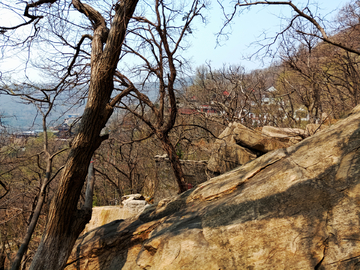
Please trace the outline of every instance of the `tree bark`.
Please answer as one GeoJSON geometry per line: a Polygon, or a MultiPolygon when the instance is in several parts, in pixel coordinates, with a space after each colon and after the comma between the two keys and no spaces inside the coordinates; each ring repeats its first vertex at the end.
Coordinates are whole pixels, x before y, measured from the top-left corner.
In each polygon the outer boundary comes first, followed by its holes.
{"type": "Polygon", "coordinates": [[[93,190],[95,182],[94,169],[94,160],[92,159],[88,168],[87,185],[86,190],[84,207],[87,209],[91,209],[92,208],[93,194],[93,190]]]}
{"type": "Polygon", "coordinates": [[[91,218],[91,208],[78,209],[78,203],[81,191],[86,177],[89,164],[94,152],[106,137],[101,137],[100,133],[112,113],[113,108],[109,103],[113,88],[113,76],[118,62],[122,44],[124,40],[128,23],[136,7],[138,0],[123,0],[118,2],[111,29],[107,31],[106,25],[102,23],[98,13],[93,14],[93,9],[77,0],[73,0],[73,5],[93,22],[94,34],[92,42],[91,63],[91,74],[88,99],[80,125],[79,132],[74,139],[71,148],[58,189],[50,208],[47,225],[38,249],[29,269],[55,270],[64,268],[77,238],[91,218]],[[103,42],[107,43],[103,50],[103,42]]]}

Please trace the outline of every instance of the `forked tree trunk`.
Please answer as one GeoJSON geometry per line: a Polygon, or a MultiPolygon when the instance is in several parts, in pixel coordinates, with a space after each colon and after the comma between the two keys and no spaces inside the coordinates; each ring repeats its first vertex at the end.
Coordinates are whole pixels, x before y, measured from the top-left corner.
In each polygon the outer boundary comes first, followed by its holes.
{"type": "Polygon", "coordinates": [[[77,0],[73,0],[74,6],[88,17],[94,24],[94,33],[92,41],[91,64],[91,74],[88,101],[81,122],[79,131],[73,141],[58,189],[50,208],[47,225],[41,241],[30,268],[35,270],[56,270],[64,268],[77,238],[91,218],[91,207],[86,207],[78,210],[79,197],[86,177],[89,164],[94,152],[105,138],[100,137],[100,133],[111,115],[113,109],[109,103],[113,87],[113,77],[118,61],[122,43],[124,39],[128,23],[135,9],[138,0],[125,0],[119,1],[116,7],[116,12],[107,40],[106,38],[107,30],[101,15],[86,4],[82,4],[77,0]],[[106,39],[106,48],[103,51],[103,43],[106,39]]]}

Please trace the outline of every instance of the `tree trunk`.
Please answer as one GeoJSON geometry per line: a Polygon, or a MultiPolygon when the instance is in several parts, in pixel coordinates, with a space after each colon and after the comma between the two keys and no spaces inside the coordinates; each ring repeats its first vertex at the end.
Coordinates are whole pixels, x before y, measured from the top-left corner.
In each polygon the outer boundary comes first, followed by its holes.
{"type": "MultiPolygon", "coordinates": [[[[91,218],[91,208],[86,207],[78,210],[78,203],[81,191],[86,177],[89,164],[94,152],[106,137],[100,137],[100,133],[112,113],[113,108],[109,103],[113,88],[113,76],[118,62],[122,44],[124,39],[128,23],[136,7],[138,0],[121,0],[115,7],[116,12],[109,33],[105,24],[94,24],[94,33],[92,42],[91,61],[91,75],[88,99],[78,133],[74,139],[71,148],[58,189],[50,208],[47,225],[38,249],[29,269],[55,270],[64,268],[77,238],[91,218]],[[106,41],[106,46],[103,51],[103,41],[106,41]]],[[[84,4],[79,5],[79,1],[73,1],[74,6],[93,21],[99,20],[100,15],[84,4]]]]}
{"type": "Polygon", "coordinates": [[[87,182],[85,198],[84,207],[89,209],[92,208],[93,196],[93,191],[95,182],[94,165],[94,160],[92,159],[88,168],[87,182]]]}
{"type": "Polygon", "coordinates": [[[38,196],[38,200],[32,217],[22,244],[21,245],[17,253],[14,261],[12,265],[11,270],[16,270],[20,269],[21,263],[21,261],[28,248],[29,243],[36,226],[38,219],[40,215],[43,204],[45,199],[46,193],[46,184],[43,184],[40,191],[38,196]]]}
{"type": "MultiPolygon", "coordinates": [[[[89,101],[84,113],[79,133],[74,140],[62,177],[58,190],[51,205],[48,218],[48,223],[40,244],[30,269],[63,269],[73,246],[77,238],[91,217],[91,208],[86,208],[79,210],[77,207],[80,194],[83,186],[90,160],[94,152],[101,142],[99,135],[101,130],[105,126],[106,118],[103,114],[105,107],[95,101],[89,101]]],[[[95,86],[96,92],[101,91],[100,88],[95,86]]]]}
{"type": "Polygon", "coordinates": [[[49,184],[52,172],[52,158],[48,150],[48,140],[47,133],[46,116],[43,116],[43,123],[44,145],[44,150],[46,158],[46,168],[45,177],[43,182],[41,185],[39,193],[37,200],[37,203],[32,216],[30,218],[30,222],[28,227],[23,241],[16,255],[13,263],[10,270],[16,270],[20,269],[22,260],[25,253],[27,252],[29,244],[41,213],[42,208],[46,197],[46,193],[47,185],[49,184]]]}
{"type": "Polygon", "coordinates": [[[184,175],[179,158],[176,153],[176,149],[175,148],[169,139],[170,138],[166,135],[162,134],[157,134],[157,136],[160,140],[162,144],[164,149],[167,153],[169,158],[170,163],[175,175],[175,177],[179,187],[179,194],[187,190],[186,181],[185,183],[184,175]]]}

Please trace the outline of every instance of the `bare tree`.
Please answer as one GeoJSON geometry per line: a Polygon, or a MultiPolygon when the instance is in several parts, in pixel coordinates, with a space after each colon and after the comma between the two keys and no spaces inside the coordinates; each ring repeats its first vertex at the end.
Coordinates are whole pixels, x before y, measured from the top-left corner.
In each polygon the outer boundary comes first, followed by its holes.
{"type": "Polygon", "coordinates": [[[210,121],[220,123],[223,125],[227,125],[232,122],[240,122],[248,126],[270,124],[274,122],[274,114],[269,101],[272,94],[267,91],[272,86],[272,82],[268,78],[274,75],[270,70],[255,70],[247,74],[242,66],[230,66],[215,70],[209,64],[198,69],[193,85],[187,88],[186,93],[186,107],[190,108],[198,115],[210,121]]]}
{"type": "Polygon", "coordinates": [[[358,99],[358,58],[360,54],[358,43],[359,1],[355,0],[345,6],[339,13],[338,18],[332,27],[332,32],[328,23],[316,13],[312,9],[308,4],[301,7],[290,1],[237,1],[232,12],[226,14],[224,7],[225,23],[219,35],[223,34],[226,26],[231,23],[236,14],[259,5],[274,6],[287,6],[292,10],[283,29],[266,45],[262,47],[266,54],[274,54],[270,47],[275,45],[279,41],[283,46],[280,55],[287,70],[287,75],[293,78],[285,76],[283,72],[279,77],[282,83],[277,85],[285,90],[279,95],[281,99],[289,101],[289,106],[280,104],[284,109],[288,119],[297,123],[296,114],[300,113],[296,107],[300,104],[305,107],[312,123],[321,121],[322,112],[339,116],[355,105],[358,99]]]}
{"type": "MultiPolygon", "coordinates": [[[[332,46],[327,46],[331,48],[324,48],[324,55],[325,54],[329,55],[327,66],[328,70],[326,77],[328,83],[326,89],[329,96],[337,96],[336,100],[330,104],[334,113],[340,116],[344,112],[348,111],[360,102],[359,97],[359,81],[360,77],[359,56],[351,52],[343,50],[332,46]]],[[[359,49],[360,35],[359,19],[360,15],[359,7],[360,3],[359,1],[352,1],[343,7],[339,12],[335,24],[339,30],[334,34],[333,39],[346,45],[358,50],[359,49]]]]}
{"type": "Polygon", "coordinates": [[[24,267],[31,259],[36,247],[40,240],[38,236],[40,231],[44,230],[43,222],[47,212],[49,199],[53,196],[58,174],[64,161],[63,151],[68,147],[65,142],[55,140],[54,136],[49,136],[51,133],[45,135],[43,133],[38,137],[25,138],[18,134],[8,135],[9,141],[7,145],[1,148],[0,154],[1,158],[0,177],[8,187],[8,191],[7,195],[0,199],[1,218],[0,227],[3,243],[9,241],[12,245],[6,244],[9,261],[14,260],[13,267],[20,267],[24,267]],[[18,252],[15,258],[11,255],[18,252]]]}
{"type": "Polygon", "coordinates": [[[11,268],[13,270],[20,269],[21,261],[28,248],[29,244],[38,221],[42,208],[45,201],[48,187],[51,182],[63,167],[60,167],[53,175],[53,161],[56,156],[68,149],[68,146],[52,153],[49,147],[48,128],[48,117],[51,112],[58,97],[61,93],[61,88],[57,91],[41,88],[35,89],[35,91],[29,89],[29,87],[25,88],[25,90],[15,89],[11,89],[7,88],[1,90],[7,93],[6,94],[19,97],[26,102],[32,103],[35,106],[42,117],[43,145],[42,152],[37,155],[44,159],[45,166],[43,169],[39,160],[38,164],[44,178],[40,178],[39,191],[38,195],[36,197],[36,203],[31,215],[30,215],[28,228],[23,241],[17,253],[11,268]]]}
{"type": "Polygon", "coordinates": [[[178,184],[180,193],[187,190],[181,165],[175,148],[169,137],[169,133],[175,124],[177,115],[176,86],[179,71],[183,68],[184,62],[180,55],[180,51],[184,49],[183,44],[185,36],[192,32],[192,23],[195,18],[201,15],[201,11],[205,6],[204,2],[197,0],[191,1],[188,8],[183,2],[168,4],[163,1],[155,0],[154,13],[147,17],[153,16],[155,20],[151,20],[142,16],[135,17],[136,26],[132,27],[134,29],[129,36],[138,42],[139,46],[135,47],[126,43],[125,48],[126,53],[131,54],[138,58],[143,64],[132,71],[139,75],[138,77],[141,83],[139,87],[127,76],[119,72],[117,75],[120,85],[132,88],[136,97],[137,105],[129,106],[125,101],[118,107],[127,110],[143,121],[150,129],[150,133],[154,134],[159,140],[168,156],[178,184]],[[156,88],[159,96],[156,103],[153,101],[141,91],[148,84],[152,84],[155,90],[156,88]]]}
{"type": "MultiPolygon", "coordinates": [[[[85,110],[81,120],[79,132],[72,143],[68,161],[65,167],[58,191],[51,206],[46,230],[30,269],[60,269],[64,268],[66,261],[77,238],[91,217],[91,207],[86,207],[80,210],[77,209],[77,204],[87,171],[87,167],[94,152],[106,137],[101,137],[100,133],[112,113],[114,104],[126,94],[126,90],[117,96],[112,101],[110,100],[113,89],[113,78],[120,54],[128,23],[135,9],[137,0],[119,2],[115,8],[115,13],[110,30],[106,26],[106,22],[99,12],[90,6],[79,1],[72,1],[73,6],[91,21],[93,29],[91,56],[91,72],[88,99],[85,110]]],[[[89,205],[85,201],[85,206],[89,205]]],[[[132,89],[128,88],[128,92],[132,89]]]]}
{"type": "MultiPolygon", "coordinates": [[[[290,31],[284,34],[281,43],[281,48],[280,57],[282,61],[283,70],[278,77],[278,88],[282,89],[282,93],[292,93],[287,96],[291,99],[290,102],[297,105],[296,112],[293,108],[291,115],[295,118],[295,114],[301,108],[298,106],[304,106],[306,109],[306,113],[309,117],[309,122],[312,123],[320,122],[322,113],[324,110],[322,99],[324,87],[326,84],[324,78],[324,67],[322,59],[324,55],[320,53],[321,49],[315,48],[318,44],[318,39],[313,36],[303,35],[302,33],[298,33],[296,30],[290,31]]],[[[300,29],[302,26],[297,25],[296,29],[300,29]]]]}
{"type": "Polygon", "coordinates": [[[153,181],[156,177],[154,156],[158,153],[161,148],[154,136],[146,136],[150,133],[148,126],[131,113],[127,112],[126,114],[120,114],[116,119],[112,119],[108,127],[111,131],[109,140],[103,143],[95,154],[96,162],[97,186],[96,184],[98,202],[103,205],[105,203],[109,204],[115,200],[120,201],[123,195],[131,193],[141,193],[144,195],[153,196],[155,190],[150,190],[149,187],[154,185],[153,181]],[[107,188],[106,182],[110,183],[111,188],[107,188]]]}
{"type": "MultiPolygon", "coordinates": [[[[137,4],[138,0],[130,0],[118,1],[114,7],[111,18],[111,25],[110,30],[102,14],[93,7],[78,0],[72,0],[72,6],[89,20],[93,35],[86,34],[80,39],[74,55],[65,76],[77,75],[72,73],[72,63],[76,62],[78,53],[81,49],[82,41],[86,39],[91,39],[91,58],[90,62],[91,72],[88,78],[90,81],[85,111],[82,118],[78,134],[73,140],[67,162],[64,168],[60,184],[49,211],[47,226],[36,254],[30,268],[35,269],[63,269],[76,239],[91,217],[91,205],[86,200],[83,209],[78,209],[78,201],[87,173],[88,166],[95,150],[107,136],[100,136],[101,131],[112,113],[114,105],[124,96],[130,92],[131,87],[120,93],[112,100],[111,98],[114,87],[113,82],[113,77],[118,63],[123,41],[125,37],[128,23],[131,18],[137,4]]],[[[25,23],[21,23],[16,26],[0,28],[5,35],[11,30],[31,24],[34,28],[34,34],[38,33],[37,25],[41,22],[47,23],[52,20],[43,20],[52,6],[58,7],[58,14],[50,14],[56,16],[62,13],[60,1],[51,0],[51,1],[42,0],[26,5],[24,11],[24,19],[25,23]]],[[[64,26],[68,21],[64,20],[64,26]]],[[[87,32],[86,27],[82,30],[87,32]]],[[[87,198],[92,200],[91,195],[87,198]]]]}
{"type": "MultiPolygon", "coordinates": [[[[318,36],[319,31],[313,24],[307,25],[301,20],[296,20],[288,27],[287,31],[281,34],[280,43],[281,49],[279,55],[282,61],[281,65],[283,69],[278,78],[278,88],[293,106],[297,107],[296,114],[301,113],[299,106],[306,108],[305,112],[309,117],[309,123],[320,123],[324,112],[328,115],[332,115],[337,118],[347,112],[358,103],[358,84],[359,80],[358,55],[323,41],[318,36]]],[[[357,25],[346,24],[346,28],[343,20],[339,18],[341,31],[334,34],[331,38],[334,42],[345,44],[352,48],[356,48],[358,43],[359,29],[357,25]]],[[[357,19],[354,13],[356,9],[352,5],[348,5],[340,11],[340,18],[344,17],[346,11],[349,18],[357,19]]],[[[294,117],[294,107],[292,107],[292,113],[287,115],[294,117]]],[[[354,20],[350,19],[354,24],[354,20]]]]}
{"type": "MultiPolygon", "coordinates": [[[[253,6],[261,5],[276,6],[282,5],[283,6],[288,6],[293,10],[293,15],[289,19],[288,25],[284,29],[284,30],[277,34],[274,41],[271,42],[271,45],[274,44],[277,39],[288,30],[292,28],[297,21],[302,20],[305,22],[301,25],[308,23],[316,28],[316,32],[305,29],[297,29],[298,32],[308,36],[312,36],[318,38],[324,42],[334,46],[338,47],[347,51],[355,54],[360,55],[360,50],[350,44],[344,44],[328,34],[325,28],[321,19],[313,13],[309,7],[300,8],[290,1],[243,1],[239,0],[234,6],[234,10],[229,14],[224,13],[226,16],[225,24],[219,34],[222,34],[222,32],[225,28],[232,20],[239,9],[249,8],[253,6]]],[[[349,20],[353,23],[354,23],[354,20],[349,20]]],[[[353,2],[357,4],[357,0],[353,2]]]]}

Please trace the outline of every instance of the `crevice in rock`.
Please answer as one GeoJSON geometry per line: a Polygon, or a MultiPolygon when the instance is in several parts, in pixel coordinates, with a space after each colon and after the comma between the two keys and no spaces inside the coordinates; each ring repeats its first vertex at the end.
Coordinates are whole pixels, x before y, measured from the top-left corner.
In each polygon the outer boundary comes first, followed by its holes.
{"type": "Polygon", "coordinates": [[[328,242],[329,238],[326,238],[323,243],[324,245],[323,256],[321,260],[315,265],[314,270],[319,270],[325,258],[326,252],[328,246],[328,242]]]}
{"type": "Polygon", "coordinates": [[[322,263],[325,257],[325,254],[322,258],[314,268],[314,270],[319,270],[322,263]]]}
{"type": "Polygon", "coordinates": [[[255,148],[253,148],[247,145],[240,141],[236,141],[236,144],[250,151],[258,157],[259,157],[267,153],[266,151],[261,151],[255,148]]]}
{"type": "Polygon", "coordinates": [[[154,247],[150,245],[144,245],[144,249],[148,251],[151,256],[154,256],[157,251],[157,248],[154,247]]]}
{"type": "Polygon", "coordinates": [[[251,172],[245,176],[243,180],[238,186],[242,185],[244,182],[250,179],[260,172],[267,168],[268,167],[276,163],[286,157],[286,156],[282,157],[281,157],[272,161],[267,164],[262,166],[258,169],[252,172],[251,172]]]}

